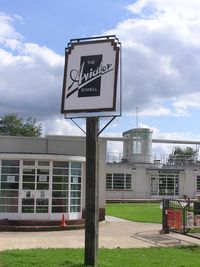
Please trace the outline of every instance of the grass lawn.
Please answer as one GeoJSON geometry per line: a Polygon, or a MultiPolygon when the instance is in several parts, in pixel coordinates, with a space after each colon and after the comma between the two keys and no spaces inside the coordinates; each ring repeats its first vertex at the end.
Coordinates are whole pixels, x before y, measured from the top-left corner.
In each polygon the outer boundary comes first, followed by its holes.
{"type": "Polygon", "coordinates": [[[160,208],[160,204],[158,203],[110,203],[106,205],[106,215],[114,216],[132,221],[139,222],[158,223],[162,223],[162,211],[160,208]]]}
{"type": "MultiPolygon", "coordinates": [[[[99,249],[99,267],[147,267],[195,267],[199,266],[200,260],[200,247],[191,247],[155,248],[124,249],[99,249]]],[[[34,249],[30,250],[23,250],[5,251],[0,253],[0,267],[29,267],[33,266],[40,267],[84,267],[83,263],[84,259],[84,249],[34,249]]]]}

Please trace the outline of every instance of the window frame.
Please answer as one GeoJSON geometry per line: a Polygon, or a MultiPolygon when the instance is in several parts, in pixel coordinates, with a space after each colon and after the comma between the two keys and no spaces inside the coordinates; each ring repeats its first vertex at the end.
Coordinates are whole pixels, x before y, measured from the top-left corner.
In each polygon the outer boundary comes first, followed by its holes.
{"type": "Polygon", "coordinates": [[[132,175],[129,173],[119,173],[121,172],[112,173],[108,172],[110,173],[106,173],[106,190],[120,191],[125,190],[132,190],[132,175]],[[122,186],[121,187],[119,183],[121,183],[122,186]],[[109,182],[108,181],[109,178],[109,182]],[[117,184],[118,182],[118,186],[117,184]],[[109,187],[108,185],[109,184],[109,187]]]}

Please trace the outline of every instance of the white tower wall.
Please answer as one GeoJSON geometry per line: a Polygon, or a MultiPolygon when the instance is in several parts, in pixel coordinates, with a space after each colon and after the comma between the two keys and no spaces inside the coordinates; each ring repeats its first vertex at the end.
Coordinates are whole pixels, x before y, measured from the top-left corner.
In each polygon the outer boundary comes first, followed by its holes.
{"type": "Polygon", "coordinates": [[[123,145],[123,158],[127,160],[128,162],[133,163],[152,163],[152,132],[150,129],[146,128],[136,128],[131,130],[130,130],[123,133],[124,140],[123,145]]]}

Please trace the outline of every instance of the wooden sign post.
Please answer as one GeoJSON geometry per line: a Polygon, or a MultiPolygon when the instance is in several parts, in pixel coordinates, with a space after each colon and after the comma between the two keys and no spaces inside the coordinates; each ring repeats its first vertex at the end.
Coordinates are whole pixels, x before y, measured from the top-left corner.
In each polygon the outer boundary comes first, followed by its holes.
{"type": "Polygon", "coordinates": [[[85,265],[97,266],[98,238],[98,229],[99,215],[98,198],[99,200],[98,191],[98,172],[97,174],[98,166],[97,168],[98,160],[97,162],[98,156],[98,126],[98,117],[90,117],[86,119],[86,206],[85,229],[85,265]]]}

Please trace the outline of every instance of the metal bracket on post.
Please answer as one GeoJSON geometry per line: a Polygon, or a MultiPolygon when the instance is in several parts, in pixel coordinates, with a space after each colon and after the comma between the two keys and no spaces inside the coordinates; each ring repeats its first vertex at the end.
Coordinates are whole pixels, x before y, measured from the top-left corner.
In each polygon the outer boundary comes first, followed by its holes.
{"type": "Polygon", "coordinates": [[[85,134],[87,133],[75,122],[73,118],[70,118],[73,123],[85,134]]]}
{"type": "Polygon", "coordinates": [[[98,132],[98,135],[100,135],[107,127],[117,116],[113,116],[115,117],[112,117],[108,123],[98,132]]]}

